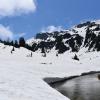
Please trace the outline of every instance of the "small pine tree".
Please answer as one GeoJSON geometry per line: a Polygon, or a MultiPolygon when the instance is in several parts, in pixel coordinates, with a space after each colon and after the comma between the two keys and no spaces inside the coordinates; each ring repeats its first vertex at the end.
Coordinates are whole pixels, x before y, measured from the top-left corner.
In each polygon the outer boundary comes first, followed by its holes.
{"type": "Polygon", "coordinates": [[[45,57],[46,57],[46,53],[43,53],[42,56],[45,57]]]}
{"type": "Polygon", "coordinates": [[[17,49],[19,46],[18,41],[16,39],[14,45],[17,49]]]}
{"type": "Polygon", "coordinates": [[[15,52],[14,45],[11,51],[11,55],[13,52],[14,50],[15,52]]]}
{"type": "Polygon", "coordinates": [[[12,40],[10,43],[11,46],[14,46],[14,44],[12,40]]]}
{"type": "Polygon", "coordinates": [[[11,55],[13,53],[11,49],[11,55]]]}
{"type": "Polygon", "coordinates": [[[56,54],[57,58],[58,56],[58,51],[56,54]]]}
{"type": "Polygon", "coordinates": [[[32,56],[32,51],[31,53],[31,58],[32,56]]]}
{"type": "Polygon", "coordinates": [[[79,61],[79,59],[77,55],[75,54],[74,58],[72,59],[77,60],[79,61]]]}
{"type": "Polygon", "coordinates": [[[14,45],[12,51],[15,51],[14,45]]]}

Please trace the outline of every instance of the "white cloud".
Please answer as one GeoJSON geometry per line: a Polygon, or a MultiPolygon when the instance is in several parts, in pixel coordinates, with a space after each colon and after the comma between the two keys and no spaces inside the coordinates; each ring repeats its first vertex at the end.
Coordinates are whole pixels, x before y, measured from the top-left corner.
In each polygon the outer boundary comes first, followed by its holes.
{"type": "Polygon", "coordinates": [[[0,26],[0,39],[4,40],[11,39],[9,40],[17,39],[21,37],[23,37],[27,34],[25,33],[15,33],[11,30],[9,26],[7,26],[7,27],[2,25],[1,23],[0,26]]]}
{"type": "Polygon", "coordinates": [[[52,25],[45,28],[42,28],[42,32],[49,32],[50,33],[56,31],[60,31],[64,29],[60,26],[55,27],[55,26],[52,25]]]}
{"type": "Polygon", "coordinates": [[[35,4],[36,0],[0,0],[0,16],[12,16],[22,14],[28,14],[26,13],[34,12],[36,9],[36,2],[35,4]]]}
{"type": "Polygon", "coordinates": [[[10,29],[9,27],[6,27],[0,24],[0,39],[7,40],[9,37],[9,39],[13,39],[13,33],[10,29]]]}
{"type": "Polygon", "coordinates": [[[26,33],[21,33],[18,35],[18,37],[22,37],[26,35],[26,33]]]}
{"type": "Polygon", "coordinates": [[[18,34],[14,34],[13,37],[15,39],[20,39],[18,38],[23,37],[27,34],[25,33],[16,33],[18,34]]]}

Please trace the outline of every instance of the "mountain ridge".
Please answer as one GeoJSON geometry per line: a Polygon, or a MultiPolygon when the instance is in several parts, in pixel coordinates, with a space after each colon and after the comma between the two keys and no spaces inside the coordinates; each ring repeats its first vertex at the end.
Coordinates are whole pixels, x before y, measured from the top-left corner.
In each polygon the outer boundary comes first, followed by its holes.
{"type": "Polygon", "coordinates": [[[82,48],[88,48],[85,50],[90,51],[100,51],[100,42],[99,44],[100,40],[100,20],[96,20],[98,21],[89,21],[79,24],[68,30],[63,30],[59,32],[60,31],[55,31],[51,33],[47,32],[43,33],[41,32],[37,34],[35,38],[27,41],[27,44],[33,47],[33,51],[38,51],[36,50],[40,49],[42,53],[48,52],[46,51],[49,50],[49,51],[53,49],[54,48],[59,53],[63,53],[69,50],[72,52],[80,52],[78,51],[82,48]]]}

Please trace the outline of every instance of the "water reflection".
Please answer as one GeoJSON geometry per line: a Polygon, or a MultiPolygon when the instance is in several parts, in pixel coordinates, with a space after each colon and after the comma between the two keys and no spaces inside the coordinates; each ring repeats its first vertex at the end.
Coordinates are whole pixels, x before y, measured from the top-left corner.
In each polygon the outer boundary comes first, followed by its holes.
{"type": "Polygon", "coordinates": [[[97,76],[99,75],[97,74],[91,74],[93,75],[88,75],[79,77],[65,82],[58,83],[52,84],[52,87],[56,89],[63,94],[68,97],[72,100],[100,100],[100,81],[97,76]]]}

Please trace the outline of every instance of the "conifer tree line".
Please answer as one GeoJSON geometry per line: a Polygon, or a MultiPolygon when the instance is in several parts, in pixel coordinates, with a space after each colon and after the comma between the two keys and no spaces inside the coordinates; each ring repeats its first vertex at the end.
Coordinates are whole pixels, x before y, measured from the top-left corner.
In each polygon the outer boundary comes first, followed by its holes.
{"type": "Polygon", "coordinates": [[[0,39],[0,42],[4,44],[4,45],[8,45],[11,46],[18,48],[27,46],[26,45],[26,43],[24,37],[20,37],[19,40],[11,40],[7,39],[9,40],[4,40],[0,39]]]}
{"type": "MultiPolygon", "coordinates": [[[[31,46],[27,44],[24,38],[25,37],[20,37],[19,40],[9,40],[11,39],[4,40],[0,39],[0,43],[3,43],[5,45],[14,46],[12,47],[18,48],[23,47],[34,52],[37,50],[38,50],[37,44],[35,43],[31,46]]],[[[41,52],[44,52],[44,48],[41,47],[41,52]]]]}

